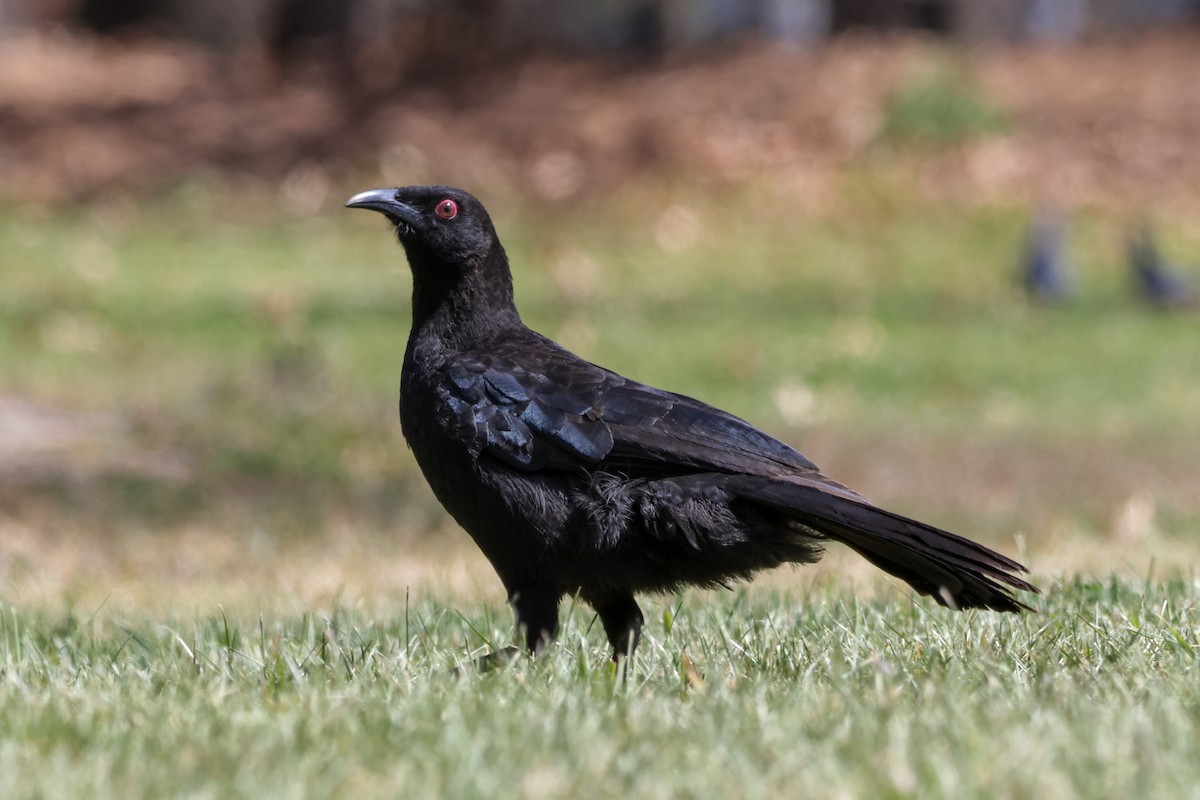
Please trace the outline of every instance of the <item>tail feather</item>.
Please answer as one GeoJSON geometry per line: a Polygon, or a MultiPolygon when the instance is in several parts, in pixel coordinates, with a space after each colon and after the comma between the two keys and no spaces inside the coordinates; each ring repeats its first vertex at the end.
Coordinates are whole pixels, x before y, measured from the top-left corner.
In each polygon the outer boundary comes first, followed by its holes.
{"type": "Polygon", "coordinates": [[[1032,610],[1013,596],[1012,589],[1039,594],[1038,588],[1011,573],[1028,573],[1027,567],[966,538],[876,507],[865,499],[827,490],[821,483],[800,478],[783,480],[745,477],[728,486],[737,496],[772,508],[821,533],[848,546],[885,571],[908,582],[916,591],[952,608],[986,608],[1001,611],[1032,610]]]}

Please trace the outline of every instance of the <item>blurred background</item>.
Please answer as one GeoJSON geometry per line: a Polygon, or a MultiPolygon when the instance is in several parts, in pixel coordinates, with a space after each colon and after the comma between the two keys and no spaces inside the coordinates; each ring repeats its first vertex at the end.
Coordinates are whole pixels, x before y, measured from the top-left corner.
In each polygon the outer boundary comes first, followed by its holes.
{"type": "MultiPolygon", "coordinates": [[[[1200,560],[1200,208],[1200,3],[1195,0],[697,0],[211,0],[0,0],[0,598],[25,605],[176,608],[353,602],[392,610],[409,591],[501,599],[500,587],[466,535],[445,518],[414,467],[398,429],[396,401],[411,285],[402,254],[378,217],[344,212],[341,202],[365,187],[438,182],[466,187],[489,206],[512,260],[525,321],[591,359],[643,381],[700,397],[759,423],[877,502],[1017,553],[1040,575],[1189,573],[1200,560]]],[[[834,555],[821,566],[771,579],[798,590],[822,580],[885,584],[866,565],[834,555]]]]}

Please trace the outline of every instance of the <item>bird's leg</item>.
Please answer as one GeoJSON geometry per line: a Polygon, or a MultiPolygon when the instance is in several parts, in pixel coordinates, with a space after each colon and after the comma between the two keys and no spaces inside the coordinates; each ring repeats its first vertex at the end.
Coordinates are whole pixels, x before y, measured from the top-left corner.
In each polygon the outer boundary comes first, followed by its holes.
{"type": "Polygon", "coordinates": [[[539,655],[555,637],[558,630],[558,607],[561,593],[539,588],[526,588],[510,592],[509,601],[514,611],[518,635],[524,635],[526,649],[532,655],[539,655]]]}
{"type": "Polygon", "coordinates": [[[632,595],[627,595],[607,598],[593,603],[599,616],[613,650],[612,661],[617,662],[634,652],[639,641],[644,620],[642,613],[632,595]]]}

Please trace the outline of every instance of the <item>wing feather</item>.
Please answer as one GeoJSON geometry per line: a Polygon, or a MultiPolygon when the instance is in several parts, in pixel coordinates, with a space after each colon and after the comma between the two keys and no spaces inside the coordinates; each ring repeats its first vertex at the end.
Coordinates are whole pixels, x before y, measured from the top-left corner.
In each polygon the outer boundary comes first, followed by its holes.
{"type": "Polygon", "coordinates": [[[816,465],[792,448],[734,416],[691,398],[637,383],[581,359],[535,333],[536,340],[491,347],[487,353],[462,353],[448,365],[441,400],[443,426],[476,453],[488,453],[511,465],[526,470],[559,469],[579,470],[608,469],[631,475],[711,471],[772,476],[801,473],[818,482],[841,486],[821,475],[816,465]]]}

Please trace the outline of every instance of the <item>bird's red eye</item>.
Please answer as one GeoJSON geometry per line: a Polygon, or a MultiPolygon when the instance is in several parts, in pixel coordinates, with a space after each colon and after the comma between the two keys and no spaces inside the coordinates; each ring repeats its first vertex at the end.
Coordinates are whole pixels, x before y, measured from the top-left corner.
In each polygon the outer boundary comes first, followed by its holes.
{"type": "Polygon", "coordinates": [[[450,220],[456,217],[458,212],[458,207],[455,201],[449,198],[446,198],[439,202],[436,208],[436,212],[439,217],[445,220],[450,220]]]}

